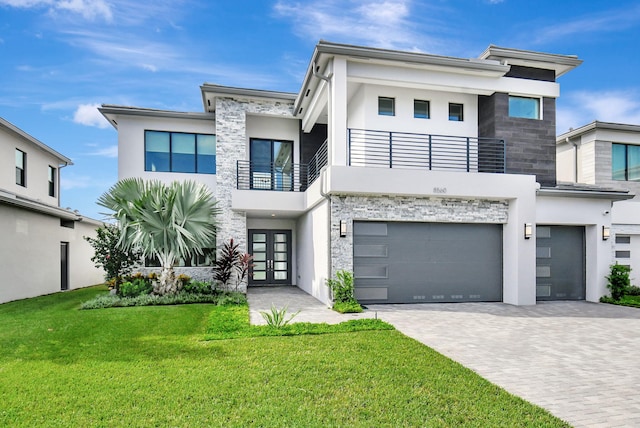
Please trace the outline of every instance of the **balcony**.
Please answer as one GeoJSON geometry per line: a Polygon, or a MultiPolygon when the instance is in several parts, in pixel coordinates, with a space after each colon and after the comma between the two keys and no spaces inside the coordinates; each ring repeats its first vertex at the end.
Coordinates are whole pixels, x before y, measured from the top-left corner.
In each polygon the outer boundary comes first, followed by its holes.
{"type": "Polygon", "coordinates": [[[327,165],[327,141],[318,150],[308,164],[296,164],[289,161],[281,162],[277,160],[275,162],[265,163],[250,161],[237,160],[237,189],[242,190],[261,190],[294,192],[298,191],[303,193],[320,175],[321,169],[327,165]]]}
{"type": "Polygon", "coordinates": [[[505,141],[499,139],[449,136],[369,130],[357,129],[348,129],[348,166],[418,169],[441,171],[451,171],[501,173],[505,173],[505,141]]]}

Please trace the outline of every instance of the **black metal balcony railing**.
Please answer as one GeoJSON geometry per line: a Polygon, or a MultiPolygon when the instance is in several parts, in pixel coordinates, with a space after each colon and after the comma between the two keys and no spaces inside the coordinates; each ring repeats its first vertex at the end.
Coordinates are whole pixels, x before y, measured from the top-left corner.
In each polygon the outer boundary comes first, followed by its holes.
{"type": "Polygon", "coordinates": [[[237,188],[241,190],[261,190],[284,191],[303,191],[319,177],[321,169],[327,165],[327,143],[325,141],[308,164],[299,164],[287,163],[283,164],[275,163],[261,163],[241,160],[237,161],[237,188]]]}
{"type": "Polygon", "coordinates": [[[350,166],[401,168],[437,170],[449,170],[473,172],[505,173],[505,141],[498,139],[449,136],[409,133],[354,129],[348,129],[348,161],[350,166]]]}

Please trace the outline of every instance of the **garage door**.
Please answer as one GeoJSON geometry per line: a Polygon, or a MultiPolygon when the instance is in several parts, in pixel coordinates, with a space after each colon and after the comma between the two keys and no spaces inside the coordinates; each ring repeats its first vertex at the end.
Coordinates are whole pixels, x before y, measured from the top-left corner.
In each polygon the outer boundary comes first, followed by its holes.
{"type": "Polygon", "coordinates": [[[585,258],[584,227],[568,226],[536,226],[536,292],[537,300],[584,300],[586,291],[585,282],[585,258]]]}
{"type": "Polygon", "coordinates": [[[354,269],[356,298],[363,303],[467,302],[472,301],[502,301],[502,225],[474,224],[385,222],[364,222],[354,222],[354,269]]]}

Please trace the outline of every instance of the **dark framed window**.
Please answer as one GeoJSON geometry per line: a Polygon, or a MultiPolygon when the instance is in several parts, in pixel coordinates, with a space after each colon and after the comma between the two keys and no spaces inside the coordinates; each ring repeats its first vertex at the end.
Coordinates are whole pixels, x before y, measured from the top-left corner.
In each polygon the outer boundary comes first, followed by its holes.
{"type": "Polygon", "coordinates": [[[418,118],[429,119],[430,117],[430,102],[425,100],[414,100],[414,118],[418,118]]]}
{"type": "Polygon", "coordinates": [[[216,174],[216,136],[211,134],[202,134],[145,130],[145,171],[216,174]]]}
{"type": "Polygon", "coordinates": [[[612,176],[613,180],[632,181],[640,181],[640,146],[614,143],[612,146],[612,176]]]}
{"type": "Polygon", "coordinates": [[[378,114],[386,116],[395,116],[395,98],[383,97],[378,97],[378,114]]]}
{"type": "Polygon", "coordinates": [[[463,104],[455,103],[449,103],[449,120],[452,121],[463,121],[463,104]]]}
{"type": "Polygon", "coordinates": [[[513,96],[509,95],[509,104],[508,108],[510,117],[519,118],[534,119],[538,120],[541,118],[540,111],[540,99],[536,98],[517,96],[513,96]]]}
{"type": "Polygon", "coordinates": [[[26,153],[16,148],[15,155],[16,181],[16,185],[17,184],[21,186],[26,187],[26,153]]]}
{"type": "Polygon", "coordinates": [[[48,169],[48,192],[49,196],[54,197],[55,197],[56,175],[56,168],[49,166],[48,169]]]}

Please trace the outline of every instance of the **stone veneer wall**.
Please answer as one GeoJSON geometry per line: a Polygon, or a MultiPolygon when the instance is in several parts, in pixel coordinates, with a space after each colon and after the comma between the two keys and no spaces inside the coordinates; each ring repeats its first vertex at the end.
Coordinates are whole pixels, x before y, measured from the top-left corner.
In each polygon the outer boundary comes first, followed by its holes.
{"type": "Polygon", "coordinates": [[[218,217],[218,227],[217,245],[220,249],[222,244],[232,238],[239,244],[241,251],[247,252],[246,213],[232,211],[232,191],[237,188],[237,160],[248,160],[247,154],[246,113],[286,117],[293,117],[293,101],[286,101],[239,98],[231,98],[217,97],[216,102],[216,171],[217,179],[216,198],[221,211],[218,217]]]}
{"type": "Polygon", "coordinates": [[[331,275],[342,269],[353,271],[353,220],[388,221],[404,221],[450,223],[482,223],[505,224],[508,219],[508,202],[475,199],[471,200],[448,198],[425,198],[398,196],[331,196],[331,275]],[[341,239],[339,228],[340,220],[347,220],[347,236],[341,239]]]}

